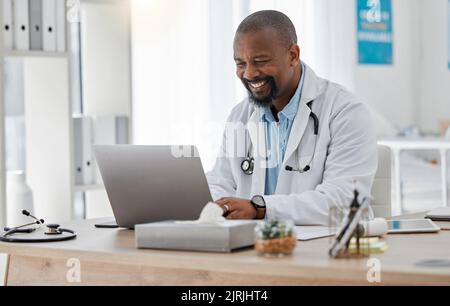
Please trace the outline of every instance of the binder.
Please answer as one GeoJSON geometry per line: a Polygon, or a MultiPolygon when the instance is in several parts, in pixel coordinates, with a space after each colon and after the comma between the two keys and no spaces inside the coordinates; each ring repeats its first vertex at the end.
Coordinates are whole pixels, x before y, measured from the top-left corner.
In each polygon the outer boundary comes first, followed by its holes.
{"type": "Polygon", "coordinates": [[[129,124],[128,117],[124,116],[119,116],[115,118],[116,125],[115,123],[116,129],[116,144],[128,144],[130,143],[129,138],[129,124]]]}
{"type": "MultiPolygon", "coordinates": [[[[93,145],[105,145],[126,144],[130,144],[129,137],[129,120],[128,116],[92,116],[92,125],[93,145]]],[[[94,158],[94,177],[93,179],[95,183],[102,184],[102,178],[97,164],[94,158]]]]}
{"type": "Polygon", "coordinates": [[[3,32],[4,42],[4,48],[7,50],[12,50],[13,48],[13,0],[2,0],[3,24],[3,28],[4,34],[3,32]]]}
{"type": "Polygon", "coordinates": [[[93,116],[93,136],[94,144],[99,145],[129,144],[129,120],[127,116],[93,116]]]}
{"type": "Polygon", "coordinates": [[[74,138],[74,143],[75,181],[75,185],[89,185],[94,183],[94,179],[92,145],[93,142],[92,137],[92,121],[90,117],[84,116],[73,116],[74,138]]]}
{"type": "Polygon", "coordinates": [[[56,0],[42,0],[42,13],[43,35],[43,51],[56,52],[56,0]]]}
{"type": "Polygon", "coordinates": [[[66,50],[66,0],[56,0],[56,48],[58,52],[65,52],[66,50]]]}
{"type": "Polygon", "coordinates": [[[14,0],[13,6],[14,16],[14,43],[15,49],[20,50],[29,50],[30,45],[29,36],[30,35],[29,28],[29,4],[28,0],[14,0]]]}
{"type": "Polygon", "coordinates": [[[42,41],[42,0],[29,0],[29,14],[30,22],[29,20],[30,28],[30,50],[43,50],[42,41]]]}

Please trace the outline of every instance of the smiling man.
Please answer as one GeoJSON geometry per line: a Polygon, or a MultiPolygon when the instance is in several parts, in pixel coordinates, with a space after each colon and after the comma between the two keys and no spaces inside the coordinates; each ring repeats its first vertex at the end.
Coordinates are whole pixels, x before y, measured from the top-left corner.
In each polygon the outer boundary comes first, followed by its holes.
{"type": "Polygon", "coordinates": [[[368,109],[341,86],[320,78],[301,60],[295,27],[287,16],[277,11],[261,11],[248,16],[238,27],[234,42],[234,55],[237,75],[247,90],[249,97],[235,107],[229,117],[221,151],[214,168],[207,176],[212,196],[223,209],[227,219],[262,219],[267,218],[292,219],[296,224],[309,225],[327,225],[330,207],[344,208],[351,203],[355,183],[361,195],[369,196],[377,166],[376,135],[368,109]],[[243,156],[235,147],[236,126],[243,127],[244,138],[245,150],[243,156]],[[235,126],[229,131],[229,126],[235,126]]]}

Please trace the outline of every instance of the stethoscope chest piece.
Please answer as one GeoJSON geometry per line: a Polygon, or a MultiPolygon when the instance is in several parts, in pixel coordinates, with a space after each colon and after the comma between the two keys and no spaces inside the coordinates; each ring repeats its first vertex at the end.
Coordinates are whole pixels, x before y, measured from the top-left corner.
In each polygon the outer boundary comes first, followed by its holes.
{"type": "Polygon", "coordinates": [[[47,232],[46,230],[45,235],[61,235],[62,233],[59,228],[60,228],[60,225],[56,224],[48,224],[47,227],[47,232]]]}
{"type": "Polygon", "coordinates": [[[254,171],[254,158],[247,157],[241,164],[241,168],[244,173],[245,174],[251,176],[249,175],[253,175],[254,171]]]}

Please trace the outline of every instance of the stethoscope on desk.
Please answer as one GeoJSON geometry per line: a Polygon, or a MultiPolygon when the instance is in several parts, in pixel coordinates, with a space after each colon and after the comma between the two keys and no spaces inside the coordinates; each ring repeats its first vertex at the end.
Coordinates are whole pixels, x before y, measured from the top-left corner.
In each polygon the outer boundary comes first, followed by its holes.
{"type": "Polygon", "coordinates": [[[76,238],[77,235],[75,231],[68,229],[60,228],[60,226],[56,224],[48,224],[43,236],[29,237],[31,236],[19,235],[22,234],[32,234],[36,232],[39,228],[33,227],[29,227],[35,225],[42,226],[46,222],[42,219],[39,219],[32,215],[27,211],[23,209],[22,214],[35,220],[34,222],[18,226],[11,228],[4,228],[4,233],[0,235],[0,241],[4,242],[15,243],[36,243],[53,242],[57,242],[69,240],[76,238]]]}
{"type": "MultiPolygon", "coordinates": [[[[315,156],[318,139],[319,127],[319,119],[312,110],[312,105],[314,101],[312,101],[306,104],[311,109],[310,117],[313,121],[314,125],[314,133],[315,137],[313,154],[311,158],[305,167],[301,168],[300,167],[298,154],[296,154],[296,167],[288,166],[285,167],[285,170],[289,172],[294,172],[305,173],[311,170],[311,166],[315,156]]],[[[247,156],[241,164],[241,168],[244,174],[249,175],[253,175],[254,171],[255,160],[253,156],[252,158],[250,153],[251,149],[248,145],[249,141],[248,140],[248,130],[247,132],[245,141],[246,153],[247,151],[247,156]]]]}

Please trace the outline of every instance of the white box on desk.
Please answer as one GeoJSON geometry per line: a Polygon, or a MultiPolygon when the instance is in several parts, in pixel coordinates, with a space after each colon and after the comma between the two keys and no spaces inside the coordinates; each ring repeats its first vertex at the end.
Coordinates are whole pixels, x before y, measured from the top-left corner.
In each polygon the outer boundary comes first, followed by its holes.
{"type": "Polygon", "coordinates": [[[174,221],[167,221],[136,225],[135,228],[135,237],[137,248],[165,249],[191,251],[224,252],[231,252],[236,249],[248,247],[254,245],[254,231],[257,221],[230,221],[228,220],[218,225],[208,224],[187,224],[174,221]]]}

